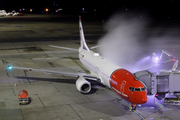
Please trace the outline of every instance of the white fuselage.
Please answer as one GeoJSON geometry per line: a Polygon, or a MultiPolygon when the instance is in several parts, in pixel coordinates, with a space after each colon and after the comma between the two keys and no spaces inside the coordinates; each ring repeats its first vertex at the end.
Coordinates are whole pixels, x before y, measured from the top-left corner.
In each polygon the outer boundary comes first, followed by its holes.
{"type": "Polygon", "coordinates": [[[84,67],[88,70],[89,70],[91,75],[101,79],[101,83],[110,88],[111,88],[110,84],[111,76],[114,71],[118,69],[122,69],[123,68],[109,61],[101,56],[97,53],[95,53],[92,51],[87,51],[83,49],[82,48],[79,52],[79,58],[84,67]]]}

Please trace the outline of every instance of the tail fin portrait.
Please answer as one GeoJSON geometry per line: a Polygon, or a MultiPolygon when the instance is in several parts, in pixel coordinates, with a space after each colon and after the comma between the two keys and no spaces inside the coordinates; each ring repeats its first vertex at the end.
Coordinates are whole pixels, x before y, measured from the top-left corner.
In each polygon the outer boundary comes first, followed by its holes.
{"type": "Polygon", "coordinates": [[[80,45],[81,43],[80,49],[83,49],[89,51],[89,49],[85,41],[83,29],[81,20],[81,16],[79,16],[79,22],[80,36],[80,45]]]}

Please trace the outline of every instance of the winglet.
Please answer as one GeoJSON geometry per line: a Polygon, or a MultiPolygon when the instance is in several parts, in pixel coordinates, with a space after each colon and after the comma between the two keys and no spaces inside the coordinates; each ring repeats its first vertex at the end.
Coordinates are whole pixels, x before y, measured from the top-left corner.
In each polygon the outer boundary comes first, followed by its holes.
{"type": "Polygon", "coordinates": [[[81,44],[80,49],[83,49],[89,51],[89,49],[85,41],[83,29],[81,20],[81,16],[79,16],[79,23],[80,37],[80,42],[81,44]]]}

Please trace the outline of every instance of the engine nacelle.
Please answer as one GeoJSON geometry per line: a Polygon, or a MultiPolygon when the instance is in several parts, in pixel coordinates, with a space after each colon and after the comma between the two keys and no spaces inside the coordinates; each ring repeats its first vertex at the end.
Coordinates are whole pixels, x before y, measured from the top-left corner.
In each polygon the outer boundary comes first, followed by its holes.
{"type": "Polygon", "coordinates": [[[76,82],[76,87],[78,90],[79,91],[82,93],[89,93],[91,90],[91,86],[90,82],[89,82],[82,77],[79,77],[76,82]]]}

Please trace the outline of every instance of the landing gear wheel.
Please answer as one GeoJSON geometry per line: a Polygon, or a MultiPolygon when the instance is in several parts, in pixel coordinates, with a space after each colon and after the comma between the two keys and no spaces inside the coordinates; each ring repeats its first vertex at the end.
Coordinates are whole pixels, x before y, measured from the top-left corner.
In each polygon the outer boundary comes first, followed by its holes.
{"type": "Polygon", "coordinates": [[[131,110],[136,110],[136,105],[135,104],[131,104],[131,110]]]}
{"type": "Polygon", "coordinates": [[[132,110],[136,110],[136,107],[132,106],[131,107],[132,110]]]}

